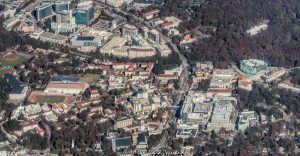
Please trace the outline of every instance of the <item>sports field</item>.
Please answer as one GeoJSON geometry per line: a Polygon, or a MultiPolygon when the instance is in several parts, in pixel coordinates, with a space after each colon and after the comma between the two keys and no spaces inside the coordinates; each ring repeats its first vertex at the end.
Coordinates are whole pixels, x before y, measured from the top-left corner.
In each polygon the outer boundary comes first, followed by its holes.
{"type": "Polygon", "coordinates": [[[85,74],[80,76],[79,77],[81,82],[92,83],[97,83],[99,81],[100,77],[100,75],[98,74],[85,74]]]}
{"type": "Polygon", "coordinates": [[[56,103],[60,103],[64,102],[64,101],[66,97],[64,96],[52,96],[42,95],[38,95],[40,96],[36,96],[35,104],[36,103],[46,103],[51,104],[56,103]]]}
{"type": "Polygon", "coordinates": [[[49,103],[47,104],[62,103],[69,104],[73,101],[73,97],[69,95],[65,95],[51,94],[45,94],[42,92],[37,91],[33,91],[26,100],[30,103],[49,103]]]}
{"type": "Polygon", "coordinates": [[[25,60],[25,56],[24,58],[23,56],[13,53],[5,55],[0,55],[0,62],[2,66],[12,66],[19,65],[25,62],[26,58],[25,60]]]}

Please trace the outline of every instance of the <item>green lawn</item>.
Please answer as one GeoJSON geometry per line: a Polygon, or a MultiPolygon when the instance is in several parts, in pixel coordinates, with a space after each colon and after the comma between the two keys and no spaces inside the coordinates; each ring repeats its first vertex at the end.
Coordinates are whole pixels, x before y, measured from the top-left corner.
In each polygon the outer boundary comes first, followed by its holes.
{"type": "Polygon", "coordinates": [[[4,57],[4,55],[0,55],[0,62],[2,66],[12,66],[19,65],[25,62],[26,60],[26,58],[20,55],[16,54],[12,53],[14,54],[5,55],[4,57]],[[14,58],[17,57],[18,57],[18,59],[14,61],[10,61],[6,59],[14,58]]]}
{"type": "Polygon", "coordinates": [[[79,77],[81,82],[92,83],[97,83],[99,81],[100,77],[100,75],[98,74],[84,74],[86,75],[82,75],[79,77]]]}
{"type": "Polygon", "coordinates": [[[65,98],[65,96],[49,96],[39,95],[41,96],[37,96],[35,102],[36,103],[49,103],[47,104],[59,103],[63,102],[65,98]]]}

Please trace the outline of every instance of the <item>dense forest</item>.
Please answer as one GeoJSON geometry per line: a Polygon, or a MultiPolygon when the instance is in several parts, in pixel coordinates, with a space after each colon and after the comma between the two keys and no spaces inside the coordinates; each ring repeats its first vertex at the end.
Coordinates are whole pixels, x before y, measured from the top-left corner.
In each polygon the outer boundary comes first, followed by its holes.
{"type": "Polygon", "coordinates": [[[191,46],[191,52],[185,54],[189,60],[200,61],[209,60],[214,62],[217,67],[223,67],[230,62],[238,62],[242,59],[253,58],[265,59],[269,63],[274,66],[300,66],[300,58],[300,1],[296,0],[237,0],[223,1],[225,0],[207,0],[199,6],[193,6],[189,8],[192,12],[188,14],[186,7],[182,5],[184,1],[178,0],[168,0],[161,10],[161,17],[175,15],[180,17],[183,21],[179,28],[182,33],[207,28],[215,30],[207,32],[200,31],[213,36],[208,38],[200,39],[191,46]],[[270,20],[268,29],[254,36],[247,35],[246,31],[253,26],[258,24],[263,20],[270,20]]]}

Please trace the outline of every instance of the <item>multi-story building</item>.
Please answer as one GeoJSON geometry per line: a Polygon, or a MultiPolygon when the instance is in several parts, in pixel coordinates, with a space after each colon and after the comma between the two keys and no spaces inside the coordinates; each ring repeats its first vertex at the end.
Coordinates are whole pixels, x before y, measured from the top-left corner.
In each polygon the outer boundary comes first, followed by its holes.
{"type": "Polygon", "coordinates": [[[100,0],[103,2],[111,6],[115,7],[119,7],[123,5],[123,4],[127,4],[133,1],[134,0],[100,0]]]}
{"type": "Polygon", "coordinates": [[[237,129],[240,131],[244,131],[249,127],[255,125],[257,122],[258,124],[258,117],[256,113],[254,112],[256,111],[243,110],[240,114],[238,118],[237,129]]]}
{"type": "Polygon", "coordinates": [[[214,98],[215,102],[215,105],[213,110],[213,114],[207,126],[207,131],[213,131],[211,130],[217,131],[221,130],[223,127],[226,131],[230,131],[234,130],[235,126],[236,116],[234,107],[236,106],[237,102],[235,97],[216,97],[218,98],[214,98]]]}
{"type": "Polygon", "coordinates": [[[132,125],[133,121],[132,117],[128,115],[118,115],[120,116],[116,116],[114,119],[114,128],[117,129],[121,128],[125,128],[130,125],[132,125]]]}
{"type": "Polygon", "coordinates": [[[184,102],[183,109],[182,107],[180,118],[181,116],[180,122],[184,124],[195,124],[206,125],[211,116],[214,104],[214,102],[208,99],[205,99],[205,95],[204,93],[196,92],[190,92],[185,101],[184,102]]]}
{"type": "Polygon", "coordinates": [[[135,58],[151,57],[156,55],[156,52],[154,48],[150,47],[132,47],[128,49],[128,57],[132,59],[135,58]]]}
{"type": "Polygon", "coordinates": [[[39,21],[46,17],[52,16],[53,15],[53,11],[52,4],[50,3],[43,3],[42,5],[37,7],[37,8],[34,12],[34,14],[37,20],[39,21]]]}
{"type": "Polygon", "coordinates": [[[173,75],[180,76],[183,69],[182,65],[174,64],[169,64],[169,65],[165,67],[164,74],[167,75],[173,75]]]}
{"type": "Polygon", "coordinates": [[[55,2],[53,5],[53,8],[56,13],[63,12],[69,10],[70,6],[70,1],[57,1],[59,2],[55,2]]]}
{"type": "Polygon", "coordinates": [[[121,37],[113,37],[110,41],[103,46],[100,50],[101,53],[106,54],[118,56],[126,56],[127,54],[127,48],[124,46],[127,41],[125,38],[121,37]]]}
{"type": "Polygon", "coordinates": [[[71,39],[71,43],[73,47],[96,47],[101,45],[103,40],[103,38],[95,36],[76,36],[71,39]]]}
{"type": "Polygon", "coordinates": [[[165,57],[169,56],[172,52],[170,48],[165,44],[161,44],[157,46],[156,45],[156,50],[159,52],[160,56],[165,57]]]}
{"type": "Polygon", "coordinates": [[[159,9],[155,9],[150,11],[149,11],[145,13],[144,14],[144,18],[147,20],[153,19],[153,18],[157,17],[160,11],[159,9]]]}
{"type": "Polygon", "coordinates": [[[213,76],[210,84],[210,88],[231,88],[231,84],[234,77],[234,73],[232,69],[217,69],[213,70],[213,76]]]}
{"type": "Polygon", "coordinates": [[[160,36],[159,32],[155,30],[152,30],[148,32],[148,41],[153,44],[159,44],[160,42],[160,36]]]}
{"type": "Polygon", "coordinates": [[[176,137],[179,138],[184,138],[197,137],[198,133],[198,131],[199,127],[198,124],[188,124],[190,125],[184,124],[180,124],[177,126],[176,137]]]}
{"type": "Polygon", "coordinates": [[[75,20],[76,24],[87,25],[91,24],[92,21],[94,17],[94,10],[93,1],[84,1],[86,2],[82,2],[77,5],[75,16],[75,20]]]}
{"type": "Polygon", "coordinates": [[[135,26],[127,24],[126,23],[122,29],[122,36],[125,37],[133,37],[137,35],[138,30],[135,26]]]}
{"type": "Polygon", "coordinates": [[[261,60],[255,59],[248,59],[250,60],[245,60],[241,61],[240,66],[241,70],[245,73],[250,76],[253,75],[254,75],[259,72],[267,69],[268,67],[267,63],[261,60]]]}
{"type": "Polygon", "coordinates": [[[59,23],[61,24],[53,22],[51,24],[51,29],[57,33],[72,33],[76,32],[78,27],[77,26],[76,24],[64,23],[59,23]]]}

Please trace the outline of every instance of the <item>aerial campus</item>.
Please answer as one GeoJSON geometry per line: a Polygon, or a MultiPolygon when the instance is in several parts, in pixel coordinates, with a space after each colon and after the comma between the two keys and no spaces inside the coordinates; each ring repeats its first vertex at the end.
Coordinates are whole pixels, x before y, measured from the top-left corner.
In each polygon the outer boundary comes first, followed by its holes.
{"type": "MultiPolygon", "coordinates": [[[[54,0],[4,0],[0,2],[5,8],[0,14],[3,18],[2,27],[4,31],[13,32],[26,39],[23,43],[11,46],[0,52],[0,76],[4,81],[0,83],[0,92],[6,92],[6,96],[1,95],[3,106],[0,110],[0,155],[144,155],[204,155],[206,148],[206,154],[223,153],[217,149],[213,149],[213,144],[223,145],[227,148],[235,147],[241,136],[252,132],[258,135],[270,135],[276,126],[279,130],[275,134],[277,142],[297,137],[300,126],[291,128],[290,124],[298,121],[290,108],[280,101],[280,94],[266,94],[278,90],[298,95],[300,91],[300,84],[297,84],[294,72],[298,67],[271,66],[264,54],[230,63],[221,68],[211,61],[189,61],[183,53],[190,50],[190,45],[195,44],[197,40],[211,37],[203,32],[198,35],[180,32],[180,28],[184,21],[175,15],[162,17],[160,8],[166,4],[165,0],[114,0],[82,1],[54,0]],[[255,131],[257,127],[263,128],[260,132],[255,131]],[[270,100],[274,105],[269,105],[270,100]]],[[[262,20],[245,31],[250,38],[268,31],[269,20],[262,20]]],[[[250,151],[258,155],[266,155],[273,153],[267,145],[250,151]]],[[[290,154],[283,147],[276,144],[279,154],[290,154]]],[[[300,150],[298,143],[294,143],[293,148],[300,150]]],[[[194,1],[192,5],[201,5],[201,1],[194,1]]]]}

